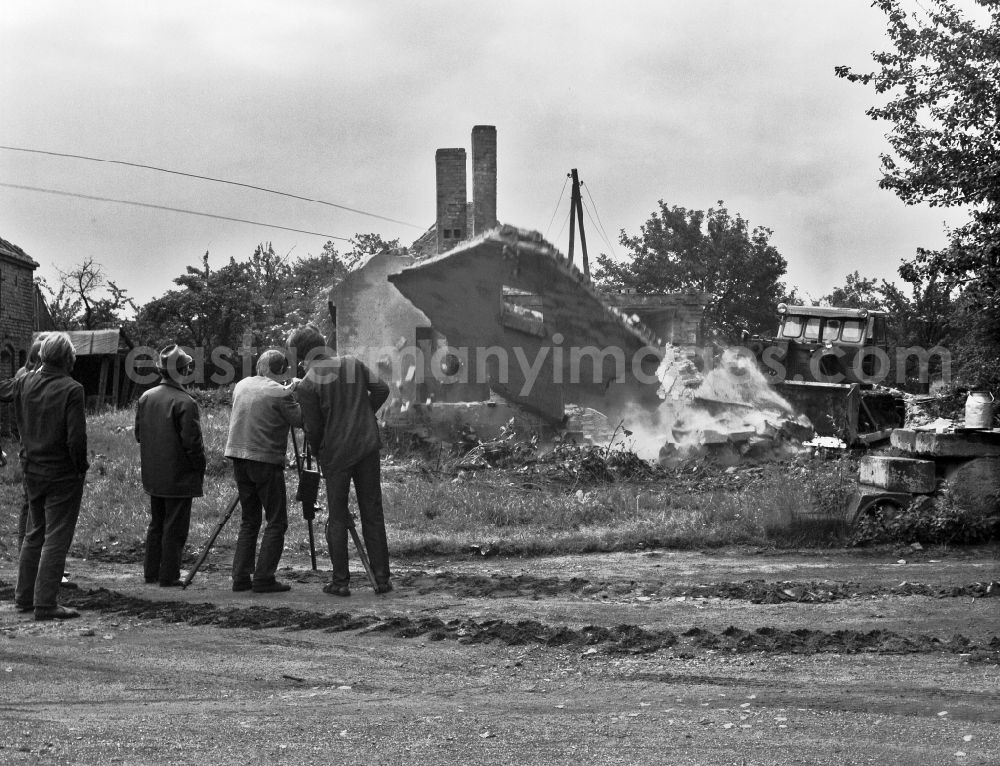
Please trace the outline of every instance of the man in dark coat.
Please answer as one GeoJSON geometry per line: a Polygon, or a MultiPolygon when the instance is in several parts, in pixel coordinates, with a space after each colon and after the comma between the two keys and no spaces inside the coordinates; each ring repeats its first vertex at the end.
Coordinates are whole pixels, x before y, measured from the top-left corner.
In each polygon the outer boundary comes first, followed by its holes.
{"type": "Polygon", "coordinates": [[[332,565],[332,579],[323,592],[339,596],[350,596],[347,543],[349,519],[348,499],[350,486],[353,480],[360,514],[362,532],[376,583],[376,591],[382,594],[392,590],[380,479],[380,435],[375,413],[388,397],[389,388],[360,361],[350,356],[332,356],[322,335],[314,325],[305,325],[290,333],[288,344],[308,370],[294,392],[301,408],[306,436],[326,483],[329,512],[326,534],[332,565]]]}
{"type": "MultiPolygon", "coordinates": [[[[47,333],[40,333],[33,342],[28,353],[25,365],[18,369],[11,379],[0,382],[0,403],[14,402],[14,385],[20,378],[34,371],[41,366],[40,357],[40,350],[47,333]]],[[[29,505],[26,485],[24,485],[24,496],[18,520],[17,533],[17,545],[19,550],[26,533],[29,514],[29,505]]]]}
{"type": "Polygon", "coordinates": [[[78,612],[56,605],[68,551],[75,532],[88,465],[84,387],[69,376],[77,354],[67,333],[56,332],[47,336],[40,349],[41,368],[17,378],[14,384],[15,417],[21,440],[21,461],[29,506],[27,529],[20,551],[15,603],[20,612],[34,610],[34,620],[66,619],[79,616],[78,612]]]}
{"type": "Polygon", "coordinates": [[[134,433],[140,445],[141,475],[144,490],[150,495],[151,520],[147,530],[144,567],[145,581],[150,584],[158,582],[161,587],[181,586],[180,567],[183,550],[188,535],[193,498],[202,496],[206,462],[201,431],[199,407],[184,387],[183,381],[192,367],[193,359],[177,345],[170,345],[160,351],[157,366],[162,381],[141,396],[137,406],[134,433]]]}

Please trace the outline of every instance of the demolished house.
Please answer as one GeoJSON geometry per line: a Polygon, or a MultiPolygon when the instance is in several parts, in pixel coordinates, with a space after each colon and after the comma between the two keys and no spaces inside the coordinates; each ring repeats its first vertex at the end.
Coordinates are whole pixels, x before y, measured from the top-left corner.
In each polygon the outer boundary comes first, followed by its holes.
{"type": "Polygon", "coordinates": [[[706,295],[642,296],[631,293],[604,295],[582,273],[538,233],[496,224],[496,128],[480,125],[472,130],[472,200],[467,200],[467,153],[461,148],[439,149],[436,153],[436,223],[406,251],[385,252],[370,257],[332,290],[330,297],[337,351],[358,356],[393,385],[386,424],[433,432],[438,424],[459,427],[469,424],[485,437],[496,433],[511,420],[534,430],[564,429],[568,407],[593,424],[592,409],[606,414],[636,404],[656,408],[657,372],[665,342],[698,343],[706,295]]]}
{"type": "MultiPolygon", "coordinates": [[[[330,292],[337,351],[358,356],[391,385],[391,396],[382,412],[387,426],[447,440],[458,435],[495,439],[512,420],[521,429],[542,433],[568,432],[581,438],[585,431],[601,442],[623,425],[644,441],[643,457],[684,454],[692,442],[734,446],[740,453],[808,429],[791,429],[796,419],[787,404],[741,385],[729,385],[730,413],[718,415],[720,393],[703,390],[696,396],[677,397],[679,389],[704,383],[699,372],[674,389],[679,360],[701,342],[704,311],[712,296],[696,293],[644,295],[629,291],[604,293],[539,233],[496,223],[496,131],[491,125],[473,128],[473,200],[467,201],[465,149],[437,151],[437,221],[410,249],[373,254],[330,292]],[[766,397],[767,418],[758,414],[766,397]]],[[[726,365],[704,385],[719,387],[719,377],[735,376],[733,365],[726,365]]]]}

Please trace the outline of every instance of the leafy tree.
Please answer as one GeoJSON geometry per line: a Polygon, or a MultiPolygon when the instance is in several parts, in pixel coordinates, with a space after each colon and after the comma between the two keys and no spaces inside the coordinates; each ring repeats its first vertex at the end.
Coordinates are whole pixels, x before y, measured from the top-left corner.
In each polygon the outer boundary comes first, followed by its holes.
{"type": "Polygon", "coordinates": [[[958,335],[959,356],[965,359],[960,376],[973,385],[1000,385],[1000,119],[1000,5],[993,0],[976,0],[977,13],[966,13],[950,0],[926,0],[913,6],[903,0],[878,0],[873,4],[885,13],[891,50],[873,55],[878,71],[861,73],[844,66],[835,68],[836,76],[869,86],[886,99],[866,112],[870,117],[893,124],[887,137],[893,153],[883,155],[881,187],[893,190],[905,203],[968,207],[971,221],[951,232],[949,245],[940,251],[919,250],[914,260],[901,268],[903,279],[933,283],[946,292],[958,291],[956,324],[965,328],[958,335]]]}
{"type": "Polygon", "coordinates": [[[706,312],[706,325],[720,340],[736,341],[743,330],[761,334],[773,328],[776,304],[789,297],[781,280],[788,264],[769,241],[772,230],[758,226],[751,230],[748,222],[739,215],[732,216],[721,201],[706,212],[668,205],[660,199],[658,211],[654,211],[637,236],[620,235],[620,243],[629,249],[631,260],[622,264],[603,254],[598,256],[595,280],[608,289],[631,288],[646,294],[687,291],[705,292],[715,297],[706,312]]]}
{"type": "Polygon", "coordinates": [[[366,255],[397,246],[397,241],[384,241],[375,233],[351,238],[352,250],[342,257],[331,242],[327,242],[320,256],[309,256],[290,263],[288,256],[278,257],[270,243],[261,243],[246,261],[231,260],[219,269],[212,268],[207,251],[198,266],[190,266],[173,281],[178,287],[144,305],[137,315],[138,335],[142,343],[156,347],[172,342],[205,350],[209,356],[215,348],[227,347],[235,352],[248,348],[260,349],[270,346],[281,346],[290,328],[312,320],[328,333],[332,328],[327,305],[328,292],[366,255]]]}
{"type": "Polygon", "coordinates": [[[821,297],[819,301],[820,305],[849,308],[886,309],[885,302],[878,280],[861,277],[860,273],[856,270],[852,274],[848,274],[844,285],[836,288],[830,293],[821,297]]]}
{"type": "Polygon", "coordinates": [[[125,311],[136,311],[136,306],[125,290],[107,277],[102,266],[90,257],[68,271],[57,270],[60,278],[58,289],[53,289],[42,277],[35,280],[48,294],[47,306],[57,330],[92,330],[112,326],[120,326],[126,323],[125,311]]]}

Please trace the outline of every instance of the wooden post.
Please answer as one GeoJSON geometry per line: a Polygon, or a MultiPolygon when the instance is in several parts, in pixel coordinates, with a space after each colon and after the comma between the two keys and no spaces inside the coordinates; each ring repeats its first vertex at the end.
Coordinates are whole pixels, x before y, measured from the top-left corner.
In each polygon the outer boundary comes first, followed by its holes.
{"type": "Polygon", "coordinates": [[[584,227],[582,199],[579,188],[579,180],[574,169],[574,187],[576,202],[576,211],[578,219],[583,268],[584,273],[588,280],[590,279],[589,261],[584,227]]]}
{"type": "Polygon", "coordinates": [[[116,354],[114,359],[112,387],[112,403],[115,410],[122,406],[120,399],[120,383],[122,364],[122,360],[120,354],[116,354]]]}
{"type": "Polygon", "coordinates": [[[579,192],[577,171],[574,167],[571,171],[570,175],[572,179],[570,225],[568,257],[570,263],[572,264],[574,260],[575,228],[576,215],[575,215],[577,199],[579,192]]]}
{"type": "Polygon", "coordinates": [[[110,363],[109,357],[105,354],[102,358],[101,363],[97,396],[97,410],[103,408],[105,401],[105,395],[107,388],[107,381],[110,363]]]}
{"type": "Polygon", "coordinates": [[[589,262],[584,228],[582,198],[580,192],[580,184],[577,169],[573,168],[570,174],[572,179],[570,225],[569,260],[573,263],[574,253],[575,225],[578,221],[579,226],[583,271],[589,281],[590,277],[589,262]]]}

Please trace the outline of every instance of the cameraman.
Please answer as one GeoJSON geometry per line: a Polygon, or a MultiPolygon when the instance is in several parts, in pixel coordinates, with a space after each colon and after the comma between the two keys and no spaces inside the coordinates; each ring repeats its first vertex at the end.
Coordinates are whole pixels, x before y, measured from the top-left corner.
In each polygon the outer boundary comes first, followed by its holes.
{"type": "Polygon", "coordinates": [[[326,535],[332,566],[332,581],[322,590],[330,595],[350,597],[347,543],[349,518],[348,496],[353,481],[360,514],[362,531],[373,571],[377,594],[392,591],[380,478],[380,435],[375,413],[389,397],[389,387],[353,356],[331,356],[321,333],[313,324],[300,326],[289,335],[288,344],[308,371],[294,392],[302,410],[306,437],[314,453],[326,483],[329,512],[326,535]]]}
{"type": "Polygon", "coordinates": [[[232,459],[242,512],[242,519],[232,565],[232,590],[269,593],[289,591],[291,586],[276,580],[275,573],[282,554],[287,526],[287,499],[284,472],[289,428],[302,427],[301,411],[290,387],[283,386],[280,381],[289,367],[285,354],[277,350],[268,350],[261,355],[256,365],[257,375],[243,379],[235,386],[225,456],[232,459]],[[266,523],[255,564],[255,551],[262,520],[262,509],[266,523]]]}

